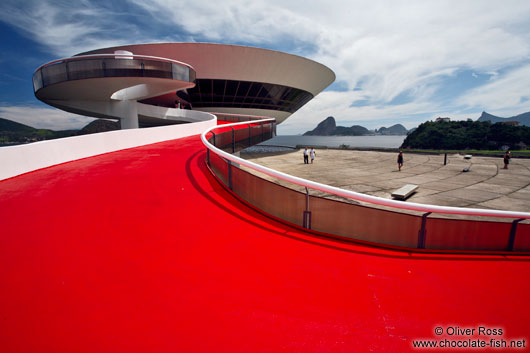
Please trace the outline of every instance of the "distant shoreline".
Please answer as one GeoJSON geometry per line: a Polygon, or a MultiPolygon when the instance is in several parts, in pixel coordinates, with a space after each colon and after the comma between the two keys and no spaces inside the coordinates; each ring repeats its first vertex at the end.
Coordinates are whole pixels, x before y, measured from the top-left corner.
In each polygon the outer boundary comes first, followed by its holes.
{"type": "MultiPolygon", "coordinates": [[[[501,158],[505,152],[500,150],[444,150],[422,149],[406,149],[391,147],[350,147],[346,148],[342,147],[332,147],[313,145],[300,145],[292,146],[269,144],[268,141],[250,147],[242,151],[242,153],[257,153],[280,154],[292,151],[295,151],[305,147],[326,150],[372,151],[377,152],[388,152],[395,153],[399,151],[402,151],[406,153],[424,155],[441,155],[446,153],[449,155],[459,154],[464,155],[470,154],[471,155],[486,157],[497,157],[501,158]]],[[[530,159],[530,150],[525,150],[523,151],[511,151],[511,158],[521,158],[530,159]]]]}
{"type": "Polygon", "coordinates": [[[406,135],[375,135],[353,136],[313,136],[291,135],[279,135],[262,143],[263,145],[276,146],[296,147],[299,146],[311,146],[317,148],[374,148],[399,148],[402,144],[406,137],[406,135]]]}

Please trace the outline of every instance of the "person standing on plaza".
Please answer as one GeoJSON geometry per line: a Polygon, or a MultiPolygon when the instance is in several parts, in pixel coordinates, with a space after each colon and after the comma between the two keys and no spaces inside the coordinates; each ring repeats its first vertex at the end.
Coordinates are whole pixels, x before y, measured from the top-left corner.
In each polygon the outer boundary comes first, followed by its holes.
{"type": "Polygon", "coordinates": [[[511,156],[510,158],[510,152],[509,150],[507,151],[506,152],[504,156],[504,168],[502,169],[508,169],[508,167],[510,160],[511,156]]]}
{"type": "Polygon", "coordinates": [[[399,172],[400,171],[403,165],[403,153],[404,152],[400,151],[397,158],[398,168],[399,172]]]}
{"type": "Polygon", "coordinates": [[[308,151],[306,146],[303,152],[304,162],[304,164],[308,164],[309,163],[308,160],[308,151]]]}
{"type": "Polygon", "coordinates": [[[315,152],[314,148],[311,148],[310,152],[311,164],[313,164],[314,159],[316,155],[316,150],[315,152]]]}

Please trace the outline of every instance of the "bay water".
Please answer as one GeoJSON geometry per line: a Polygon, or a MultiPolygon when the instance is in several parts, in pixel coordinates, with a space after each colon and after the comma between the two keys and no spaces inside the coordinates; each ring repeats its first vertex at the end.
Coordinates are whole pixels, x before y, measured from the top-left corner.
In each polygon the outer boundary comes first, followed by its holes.
{"type": "Polygon", "coordinates": [[[406,135],[383,135],[361,136],[313,136],[291,135],[280,135],[261,143],[262,146],[281,146],[294,147],[298,146],[319,147],[343,147],[347,146],[353,148],[399,148],[406,137],[406,135]]]}

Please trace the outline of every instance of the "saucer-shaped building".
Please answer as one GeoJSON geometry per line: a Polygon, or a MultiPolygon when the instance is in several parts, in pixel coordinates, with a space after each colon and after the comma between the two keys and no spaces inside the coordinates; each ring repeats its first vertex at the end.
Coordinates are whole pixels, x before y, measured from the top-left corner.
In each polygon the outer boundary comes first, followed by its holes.
{"type": "Polygon", "coordinates": [[[75,113],[102,118],[120,119],[124,128],[194,121],[181,110],[195,110],[218,113],[218,119],[223,119],[222,113],[273,117],[279,124],[333,82],[335,78],[333,71],[321,64],[303,57],[266,49],[242,46],[205,43],[157,43],[119,46],[94,50],[46,64],[37,69],[34,75],[34,87],[37,98],[44,102],[61,109],[75,113]]]}

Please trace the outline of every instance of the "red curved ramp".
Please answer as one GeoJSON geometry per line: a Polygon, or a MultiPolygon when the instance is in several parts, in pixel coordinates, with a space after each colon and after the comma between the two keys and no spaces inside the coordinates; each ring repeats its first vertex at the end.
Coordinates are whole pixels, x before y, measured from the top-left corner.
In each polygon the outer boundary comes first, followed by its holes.
{"type": "Polygon", "coordinates": [[[274,221],[243,205],[223,189],[204,167],[205,152],[198,136],[101,155],[41,170],[0,182],[0,351],[5,352],[346,352],[413,351],[416,339],[444,340],[520,340],[528,338],[530,260],[526,257],[426,255],[379,249],[317,237],[274,221]],[[447,335],[448,327],[475,328],[473,335],[447,335]],[[501,335],[477,335],[480,327],[503,330],[501,335]],[[442,327],[445,333],[441,337],[434,334],[435,327],[442,327]]]}

